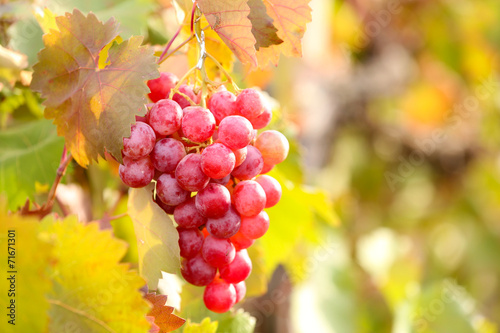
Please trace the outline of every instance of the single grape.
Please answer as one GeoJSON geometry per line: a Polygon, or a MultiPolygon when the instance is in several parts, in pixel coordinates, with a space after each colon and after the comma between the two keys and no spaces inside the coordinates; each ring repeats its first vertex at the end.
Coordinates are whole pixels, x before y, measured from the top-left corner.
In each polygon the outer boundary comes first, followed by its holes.
{"type": "Polygon", "coordinates": [[[190,196],[190,192],[182,188],[177,181],[174,176],[170,174],[164,173],[158,179],[156,187],[156,191],[157,195],[163,203],[171,206],[175,206],[180,204],[187,200],[190,196]]]}
{"type": "Polygon", "coordinates": [[[228,148],[224,145],[220,143],[215,143],[205,148],[202,153],[201,166],[204,173],[208,176],[215,179],[220,179],[225,177],[230,174],[233,170],[235,165],[235,154],[228,148]]]}
{"type": "Polygon", "coordinates": [[[124,143],[123,152],[124,155],[133,159],[138,159],[149,155],[155,146],[156,138],[155,134],[152,128],[147,124],[143,122],[137,122],[131,126],[131,133],[130,137],[123,139],[123,145],[124,143]]]}
{"type": "Polygon", "coordinates": [[[207,103],[208,107],[213,114],[216,120],[217,126],[221,121],[221,120],[228,116],[235,115],[236,113],[236,96],[232,93],[228,91],[218,91],[211,96],[207,103]]]}
{"type": "Polygon", "coordinates": [[[174,214],[174,218],[176,222],[180,227],[187,228],[197,228],[205,224],[207,220],[207,218],[201,214],[199,210],[196,208],[195,201],[195,197],[192,197],[187,200],[176,207],[173,213],[174,214]]]}
{"type": "Polygon", "coordinates": [[[174,214],[174,211],[177,206],[175,206],[167,205],[160,200],[158,196],[154,200],[159,207],[163,210],[165,211],[165,213],[170,215],[174,214]]]}
{"type": "Polygon", "coordinates": [[[235,287],[231,284],[224,281],[220,279],[216,279],[205,287],[203,298],[205,305],[210,311],[218,313],[223,313],[228,311],[236,302],[237,297],[235,287]]]}
{"type": "Polygon", "coordinates": [[[209,218],[206,224],[206,228],[211,235],[218,238],[229,238],[237,233],[240,227],[241,220],[240,216],[236,210],[231,206],[225,215],[221,217],[217,218],[209,218]]]}
{"type": "MultiPolygon", "coordinates": [[[[234,236],[230,237],[230,241],[232,242],[234,246],[237,251],[249,248],[256,241],[253,239],[251,239],[245,236],[241,233],[240,229],[234,236]]],[[[241,225],[240,228],[241,230],[241,225]]]]}
{"type": "Polygon", "coordinates": [[[242,249],[244,250],[237,251],[234,260],[228,265],[220,268],[220,278],[224,279],[227,282],[235,284],[245,280],[250,275],[252,268],[252,263],[250,258],[246,249],[242,249]]]}
{"type": "Polygon", "coordinates": [[[252,180],[245,180],[237,184],[233,191],[234,203],[236,209],[241,215],[248,216],[254,216],[260,213],[264,209],[266,201],[265,193],[262,187],[256,182],[252,180]]]}
{"type": "Polygon", "coordinates": [[[266,204],[265,208],[269,208],[275,206],[279,201],[281,197],[282,193],[282,189],[280,183],[274,178],[270,176],[266,175],[261,175],[254,180],[259,183],[263,188],[266,195],[266,204]]]}
{"type": "Polygon", "coordinates": [[[171,100],[167,99],[162,99],[155,103],[151,109],[149,113],[149,123],[157,135],[158,136],[163,136],[170,135],[176,132],[181,127],[181,123],[183,114],[182,110],[179,105],[175,102],[171,100]]]}
{"type": "Polygon", "coordinates": [[[134,188],[138,188],[143,187],[149,184],[152,180],[155,174],[154,167],[148,155],[147,156],[136,160],[134,160],[128,157],[123,157],[123,163],[125,164],[120,164],[119,169],[119,175],[124,184],[130,187],[134,188]]]}
{"type": "Polygon", "coordinates": [[[288,141],[284,135],[277,131],[273,130],[263,131],[256,139],[255,146],[261,153],[265,164],[271,165],[275,165],[284,161],[288,155],[289,149],[289,145],[288,141]]]}
{"type": "Polygon", "coordinates": [[[246,158],[248,151],[247,147],[244,147],[240,149],[233,150],[233,152],[235,156],[235,167],[237,167],[241,165],[244,161],[246,158]]]}
{"type": "MultiPolygon", "coordinates": [[[[199,99],[197,95],[194,93],[193,88],[192,86],[184,84],[179,85],[179,92],[189,97],[195,104],[199,104],[199,99]]],[[[191,106],[191,104],[185,97],[178,93],[175,93],[172,98],[172,99],[180,105],[183,109],[189,106],[191,106]]]]}
{"type": "Polygon", "coordinates": [[[215,178],[210,179],[210,183],[220,184],[225,186],[229,181],[230,179],[230,175],[229,173],[226,177],[219,179],[213,179],[215,178]]]}
{"type": "Polygon", "coordinates": [[[201,155],[197,154],[187,154],[179,163],[175,171],[175,177],[182,188],[189,191],[193,192],[197,192],[201,190],[206,187],[209,182],[210,178],[202,171],[201,166],[201,155]]]}
{"type": "Polygon", "coordinates": [[[209,139],[213,135],[215,128],[215,120],[212,114],[209,110],[199,106],[191,106],[184,109],[184,114],[182,118],[182,131],[185,137],[194,142],[200,143],[205,141],[209,139]]]}
{"type": "Polygon", "coordinates": [[[273,169],[275,165],[272,165],[264,163],[263,169],[262,170],[260,174],[265,174],[269,172],[273,169]]]}
{"type": "Polygon", "coordinates": [[[235,177],[241,180],[247,180],[251,179],[256,176],[260,173],[262,169],[264,164],[262,156],[259,150],[253,146],[249,145],[247,148],[247,154],[246,158],[241,165],[237,167],[233,170],[231,174],[235,177]]]}
{"type": "Polygon", "coordinates": [[[229,264],[234,260],[235,254],[235,249],[233,244],[227,239],[221,239],[208,235],[203,243],[201,252],[204,260],[209,264],[214,267],[221,267],[225,266],[229,264]]]}
{"type": "Polygon", "coordinates": [[[195,198],[196,207],[205,217],[210,218],[218,218],[224,216],[228,211],[230,207],[230,199],[231,201],[229,190],[224,186],[219,184],[209,183],[206,187],[198,192],[195,198]]]}
{"type": "Polygon", "coordinates": [[[170,173],[174,172],[178,164],[186,155],[185,147],[181,142],[172,138],[165,138],[158,141],[155,145],[153,150],[151,154],[151,159],[155,168],[159,171],[165,173],[170,173]]]}
{"type": "Polygon", "coordinates": [[[245,147],[251,142],[253,135],[253,129],[252,125],[246,118],[239,116],[230,116],[225,118],[220,122],[218,130],[218,141],[233,150],[240,149],[245,147]]]}
{"type": "Polygon", "coordinates": [[[191,284],[198,286],[205,286],[212,282],[216,276],[217,270],[216,268],[208,264],[203,258],[200,253],[196,255],[196,256],[190,259],[183,259],[181,265],[181,273],[185,280],[191,284]]]}
{"type": "Polygon", "coordinates": [[[238,303],[245,297],[246,293],[246,286],[245,281],[242,281],[236,284],[233,284],[235,288],[236,294],[236,303],[238,303]]]}
{"type": "Polygon", "coordinates": [[[250,216],[241,216],[241,223],[240,230],[241,234],[250,239],[256,239],[262,237],[267,231],[269,227],[270,222],[268,214],[265,211],[261,211],[260,213],[254,216],[248,217],[250,216]]]}
{"type": "Polygon", "coordinates": [[[176,227],[179,235],[179,241],[178,241],[180,249],[180,256],[186,258],[191,258],[197,255],[201,249],[204,239],[202,232],[196,228],[190,228],[188,229],[180,227],[176,227]]]}
{"type": "Polygon", "coordinates": [[[270,124],[272,117],[272,112],[270,108],[264,106],[264,110],[262,114],[254,118],[249,118],[249,120],[255,130],[264,128],[270,124]]]}
{"type": "Polygon", "coordinates": [[[177,76],[175,74],[167,72],[161,72],[159,78],[147,81],[147,84],[151,92],[148,95],[152,102],[156,102],[162,99],[167,99],[171,89],[174,88],[178,80],[177,76]]]}
{"type": "Polygon", "coordinates": [[[260,92],[255,89],[251,88],[247,88],[242,91],[236,98],[236,107],[240,114],[246,118],[253,118],[257,117],[263,113],[264,109],[264,101],[262,96],[260,92]]]}

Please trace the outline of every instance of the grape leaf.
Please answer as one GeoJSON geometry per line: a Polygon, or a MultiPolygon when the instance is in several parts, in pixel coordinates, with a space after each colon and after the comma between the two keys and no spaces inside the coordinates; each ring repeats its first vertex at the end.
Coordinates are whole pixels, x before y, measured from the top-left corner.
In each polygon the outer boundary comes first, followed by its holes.
{"type": "Polygon", "coordinates": [[[248,17],[252,24],[252,33],[256,39],[255,47],[257,51],[262,47],[268,47],[272,45],[277,45],[283,43],[283,40],[279,38],[276,33],[278,30],[273,24],[273,19],[267,14],[265,5],[262,0],[248,0],[248,4],[250,8],[250,14],[248,17]]]}
{"type": "Polygon", "coordinates": [[[120,263],[127,246],[125,242],[115,239],[109,231],[100,231],[98,223],[90,223],[86,225],[79,222],[75,216],[71,216],[61,221],[55,220],[53,216],[47,216],[40,224],[40,237],[54,247],[52,260],[45,264],[50,268],[49,274],[53,282],[53,290],[46,295],[51,307],[48,313],[50,318],[49,331],[54,332],[66,332],[70,331],[89,332],[146,332],[150,326],[145,317],[149,309],[149,305],[143,298],[139,290],[146,282],[135,272],[129,270],[129,265],[120,263]]]}
{"type": "Polygon", "coordinates": [[[310,0],[265,0],[264,3],[267,10],[267,14],[273,19],[274,25],[278,30],[277,35],[284,42],[278,45],[272,45],[268,47],[261,47],[257,53],[258,62],[260,67],[264,67],[270,62],[276,66],[281,52],[285,55],[299,57],[302,55],[301,46],[301,39],[305,32],[307,23],[311,21],[311,9],[308,4],[310,0]]]}
{"type": "Polygon", "coordinates": [[[5,333],[24,332],[46,332],[48,318],[46,314],[50,305],[45,298],[45,294],[51,289],[51,283],[45,268],[50,259],[51,246],[37,238],[37,232],[39,224],[38,219],[18,216],[12,214],[8,216],[5,212],[5,207],[0,207],[0,220],[2,224],[0,231],[0,247],[6,251],[15,251],[15,259],[9,263],[7,253],[1,263],[2,280],[1,285],[3,291],[0,295],[0,303],[4,312],[0,327],[0,331],[5,333]],[[7,307],[11,304],[11,299],[15,300],[16,313],[14,321],[15,325],[10,324],[6,321],[14,319],[9,317],[10,311],[7,307]],[[11,282],[9,279],[11,274],[15,276],[14,282],[15,286],[15,295],[8,296],[11,282]],[[19,273],[7,273],[12,270],[19,273]],[[14,239],[14,244],[7,239],[14,239]],[[14,230],[13,234],[8,230],[14,230]],[[10,263],[15,266],[9,267],[10,263]]]}
{"type": "Polygon", "coordinates": [[[147,316],[154,318],[154,324],[158,326],[160,333],[170,332],[181,327],[184,323],[185,319],[179,317],[172,313],[174,309],[173,307],[165,305],[167,299],[167,295],[158,295],[155,293],[148,293],[145,297],[148,301],[152,303],[153,307],[150,311],[147,316]]]}
{"type": "Polygon", "coordinates": [[[146,280],[150,290],[156,290],[159,280],[162,276],[161,271],[172,273],[178,273],[180,266],[180,251],[178,243],[178,234],[174,226],[172,221],[164,211],[152,200],[152,191],[154,186],[152,184],[146,187],[138,189],[131,189],[129,193],[128,208],[128,212],[134,224],[134,228],[137,240],[139,260],[139,272],[146,280]]]}
{"type": "Polygon", "coordinates": [[[64,135],[69,149],[78,163],[83,166],[87,166],[91,160],[97,160],[98,155],[103,156],[106,148],[115,158],[121,161],[122,138],[130,135],[130,125],[135,119],[136,114],[141,115],[145,113],[145,95],[148,91],[145,81],[160,76],[151,48],[141,46],[142,37],[133,37],[119,44],[115,43],[109,48],[107,65],[101,69],[98,64],[102,49],[117,37],[118,25],[112,18],[103,24],[91,13],[85,16],[79,11],[75,9],[72,14],[56,17],[57,29],[43,36],[45,47],[38,55],[39,61],[34,67],[32,89],[41,93],[46,107],[45,114],[46,118],[53,119],[58,128],[58,135],[64,135]]]}
{"type": "Polygon", "coordinates": [[[217,1],[203,0],[199,0],[198,5],[212,28],[220,37],[242,63],[249,64],[253,67],[257,67],[257,62],[255,46],[256,40],[252,33],[252,24],[248,18],[250,10],[246,0],[221,0],[217,1]]]}
{"type": "Polygon", "coordinates": [[[54,181],[59,163],[64,144],[64,140],[57,136],[54,126],[47,120],[39,120],[9,128],[0,132],[0,193],[5,194],[8,200],[9,209],[14,210],[23,205],[27,198],[33,199],[36,182],[49,185],[54,181]]]}
{"type": "Polygon", "coordinates": [[[210,318],[206,316],[199,324],[195,323],[192,323],[189,319],[184,328],[183,333],[216,333],[218,325],[218,321],[211,322],[210,318]]]}

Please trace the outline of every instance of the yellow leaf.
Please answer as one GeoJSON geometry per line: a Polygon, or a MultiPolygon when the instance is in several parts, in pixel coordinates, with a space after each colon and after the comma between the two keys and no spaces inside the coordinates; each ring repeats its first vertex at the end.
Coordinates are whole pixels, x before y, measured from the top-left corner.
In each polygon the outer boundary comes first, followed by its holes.
{"type": "Polygon", "coordinates": [[[43,11],[39,9],[35,11],[34,15],[40,26],[45,34],[49,33],[51,29],[54,30],[58,30],[58,28],[56,22],[56,17],[48,8],[44,8],[43,11]]]}

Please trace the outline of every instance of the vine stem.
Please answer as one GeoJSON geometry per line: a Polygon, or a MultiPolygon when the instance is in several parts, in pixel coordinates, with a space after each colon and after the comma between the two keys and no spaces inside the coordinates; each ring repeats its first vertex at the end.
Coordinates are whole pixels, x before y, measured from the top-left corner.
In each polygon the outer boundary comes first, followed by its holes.
{"type": "Polygon", "coordinates": [[[70,152],[68,152],[65,145],[61,159],[54,182],[49,192],[47,202],[43,205],[42,210],[51,210],[54,204],[56,197],[56,191],[58,186],[62,179],[69,164],[73,158],[70,152]]]}
{"type": "Polygon", "coordinates": [[[166,46],[164,50],[160,56],[158,60],[158,64],[160,64],[164,61],[163,58],[167,53],[174,41],[178,36],[182,28],[182,25],[180,25],[178,29],[174,35],[170,40],[166,46]]]}

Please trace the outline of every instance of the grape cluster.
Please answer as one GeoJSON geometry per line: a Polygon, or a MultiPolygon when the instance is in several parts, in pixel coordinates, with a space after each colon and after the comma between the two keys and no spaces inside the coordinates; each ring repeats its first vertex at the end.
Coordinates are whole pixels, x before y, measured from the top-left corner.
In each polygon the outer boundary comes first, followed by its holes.
{"type": "Polygon", "coordinates": [[[124,139],[123,163],[119,168],[120,177],[125,184],[134,188],[146,186],[154,179],[156,183],[156,203],[168,214],[173,214],[179,235],[180,254],[183,258],[181,272],[186,281],[196,286],[206,286],[203,297],[205,305],[209,310],[220,313],[227,311],[244,297],[246,290],[245,281],[253,266],[246,249],[265,234],[269,227],[269,217],[264,209],[276,205],[280,199],[282,191],[278,181],[266,173],[286,158],[289,148],[288,140],[279,132],[272,130],[256,132],[269,124],[272,114],[259,91],[252,89],[244,89],[236,96],[231,92],[220,88],[209,96],[206,108],[191,103],[199,103],[200,98],[189,85],[180,85],[172,99],[168,99],[170,91],[177,83],[178,79],[171,73],[162,73],[160,78],[148,82],[151,92],[149,96],[154,103],[146,115],[132,125],[130,137],[124,139]]]}

